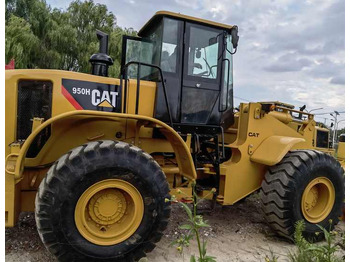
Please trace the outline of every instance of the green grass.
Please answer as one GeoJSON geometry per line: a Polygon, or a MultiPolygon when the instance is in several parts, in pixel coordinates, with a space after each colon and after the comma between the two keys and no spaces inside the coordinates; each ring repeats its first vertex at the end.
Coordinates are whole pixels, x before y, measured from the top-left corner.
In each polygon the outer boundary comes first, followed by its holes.
{"type": "Polygon", "coordinates": [[[345,261],[345,256],[341,256],[338,251],[345,248],[345,237],[342,233],[340,236],[340,240],[338,240],[337,235],[340,234],[336,231],[332,231],[328,232],[324,227],[318,226],[320,228],[320,232],[315,234],[319,234],[323,233],[325,238],[325,242],[318,243],[311,243],[304,238],[302,233],[305,229],[304,221],[298,221],[295,226],[296,228],[294,235],[294,239],[297,249],[295,252],[290,252],[288,256],[291,262],[336,262],[345,261]]]}

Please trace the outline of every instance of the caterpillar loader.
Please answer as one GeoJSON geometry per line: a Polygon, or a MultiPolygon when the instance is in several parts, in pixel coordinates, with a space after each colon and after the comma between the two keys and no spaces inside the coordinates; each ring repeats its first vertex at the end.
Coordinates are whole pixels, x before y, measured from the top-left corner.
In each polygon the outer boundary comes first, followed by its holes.
{"type": "Polygon", "coordinates": [[[343,134],[339,136],[338,140],[337,157],[338,160],[341,164],[344,169],[345,169],[345,134],[343,134]]]}
{"type": "Polygon", "coordinates": [[[108,35],[97,31],[101,49],[90,58],[92,74],[55,70],[36,69],[30,70],[6,70],[6,158],[5,162],[6,202],[5,216],[7,228],[16,225],[20,211],[34,211],[39,234],[46,248],[61,261],[136,261],[154,249],[168,223],[170,215],[170,204],[164,200],[179,189],[191,194],[193,180],[198,195],[206,195],[213,187],[217,190],[209,196],[217,205],[231,205],[260,189],[266,220],[277,233],[287,238],[292,238],[295,221],[305,220],[305,235],[314,237],[319,225],[329,228],[338,222],[344,197],[344,171],[335,158],[321,151],[328,146],[328,141],[315,139],[316,123],[312,114],[296,109],[293,105],[275,101],[243,103],[235,107],[233,103],[233,57],[238,45],[238,27],[160,10],[140,30],[137,37],[124,36],[122,46],[122,66],[120,79],[108,77],[108,68],[114,61],[108,54],[108,35]]]}

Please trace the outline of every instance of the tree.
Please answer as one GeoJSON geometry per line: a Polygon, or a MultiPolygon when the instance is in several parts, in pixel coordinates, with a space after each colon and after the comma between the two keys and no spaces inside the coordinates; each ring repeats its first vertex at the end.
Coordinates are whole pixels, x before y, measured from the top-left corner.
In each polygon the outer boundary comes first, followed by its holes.
{"type": "Polygon", "coordinates": [[[120,72],[121,49],[122,35],[126,34],[131,35],[136,35],[136,32],[132,28],[124,30],[116,25],[116,17],[109,11],[105,5],[99,4],[95,4],[92,0],[84,1],[77,0],[72,2],[67,10],[51,9],[44,0],[6,0],[6,44],[5,59],[7,64],[13,57],[16,62],[16,68],[41,68],[69,70],[87,73],[91,71],[91,66],[88,60],[92,54],[98,52],[98,42],[96,36],[96,28],[110,34],[109,48],[111,57],[116,61],[109,71],[111,77],[118,77],[120,72]]]}
{"type": "Polygon", "coordinates": [[[32,58],[34,54],[39,47],[39,39],[35,36],[31,30],[29,23],[22,18],[16,16],[11,14],[8,23],[5,28],[5,43],[6,65],[12,57],[16,59],[16,67],[21,68],[32,68],[36,66],[32,58]]]}

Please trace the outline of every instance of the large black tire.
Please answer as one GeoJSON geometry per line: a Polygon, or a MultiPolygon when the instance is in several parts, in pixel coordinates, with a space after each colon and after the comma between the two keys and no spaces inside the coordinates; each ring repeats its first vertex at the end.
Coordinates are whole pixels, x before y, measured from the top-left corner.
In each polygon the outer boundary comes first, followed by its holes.
{"type": "Polygon", "coordinates": [[[315,233],[321,231],[316,224],[328,229],[333,228],[339,221],[338,217],[341,215],[341,210],[344,197],[345,184],[344,181],[344,171],[338,161],[330,155],[314,150],[296,150],[287,154],[280,163],[268,169],[262,184],[261,196],[265,217],[270,226],[280,235],[293,241],[293,234],[295,230],[295,223],[300,220],[304,220],[305,224],[305,229],[304,236],[310,240],[317,240],[323,236],[321,234],[317,237],[315,233]],[[319,177],[325,177],[330,180],[334,187],[335,191],[335,200],[332,208],[328,216],[318,223],[310,223],[303,214],[301,205],[303,192],[309,183],[319,177]]]}
{"type": "Polygon", "coordinates": [[[35,218],[40,237],[47,249],[61,261],[137,261],[155,248],[155,243],[159,241],[166,226],[170,215],[170,204],[165,202],[169,192],[169,187],[165,176],[160,167],[152,157],[138,148],[122,142],[108,141],[93,142],[77,147],[60,158],[50,169],[41,183],[36,197],[35,218]],[[133,185],[140,193],[143,199],[144,207],[144,214],[139,226],[134,234],[123,242],[113,245],[96,245],[85,239],[79,232],[75,224],[74,215],[76,203],[84,191],[92,185],[106,179],[121,179],[133,185]]]}

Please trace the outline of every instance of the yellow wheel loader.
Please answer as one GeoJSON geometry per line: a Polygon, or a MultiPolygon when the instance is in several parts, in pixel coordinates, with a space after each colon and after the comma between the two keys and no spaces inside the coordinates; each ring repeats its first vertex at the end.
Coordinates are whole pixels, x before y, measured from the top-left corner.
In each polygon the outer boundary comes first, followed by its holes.
{"type": "Polygon", "coordinates": [[[337,158],[338,160],[341,164],[344,169],[345,169],[345,134],[343,134],[339,136],[337,152],[337,158]]]}
{"type": "Polygon", "coordinates": [[[154,249],[168,223],[171,205],[164,200],[178,189],[191,194],[193,180],[198,195],[206,195],[213,187],[217,190],[209,196],[217,205],[231,205],[260,189],[266,219],[278,234],[291,239],[296,221],[306,220],[305,235],[312,238],[318,230],[317,224],[327,228],[337,223],[344,196],[344,171],[334,157],[320,151],[328,147],[328,143],[315,137],[316,123],[312,115],[289,104],[274,101],[268,102],[242,103],[236,108],[233,104],[233,57],[238,45],[238,27],[232,26],[165,11],[159,11],[140,30],[137,37],[124,36],[122,46],[122,66],[120,79],[108,77],[108,67],[114,62],[108,54],[108,35],[97,31],[100,47],[99,52],[91,56],[92,74],[53,70],[6,70],[6,158],[5,162],[6,200],[5,220],[7,228],[16,225],[20,211],[34,211],[39,235],[49,251],[62,261],[136,261],[154,249]]]}

